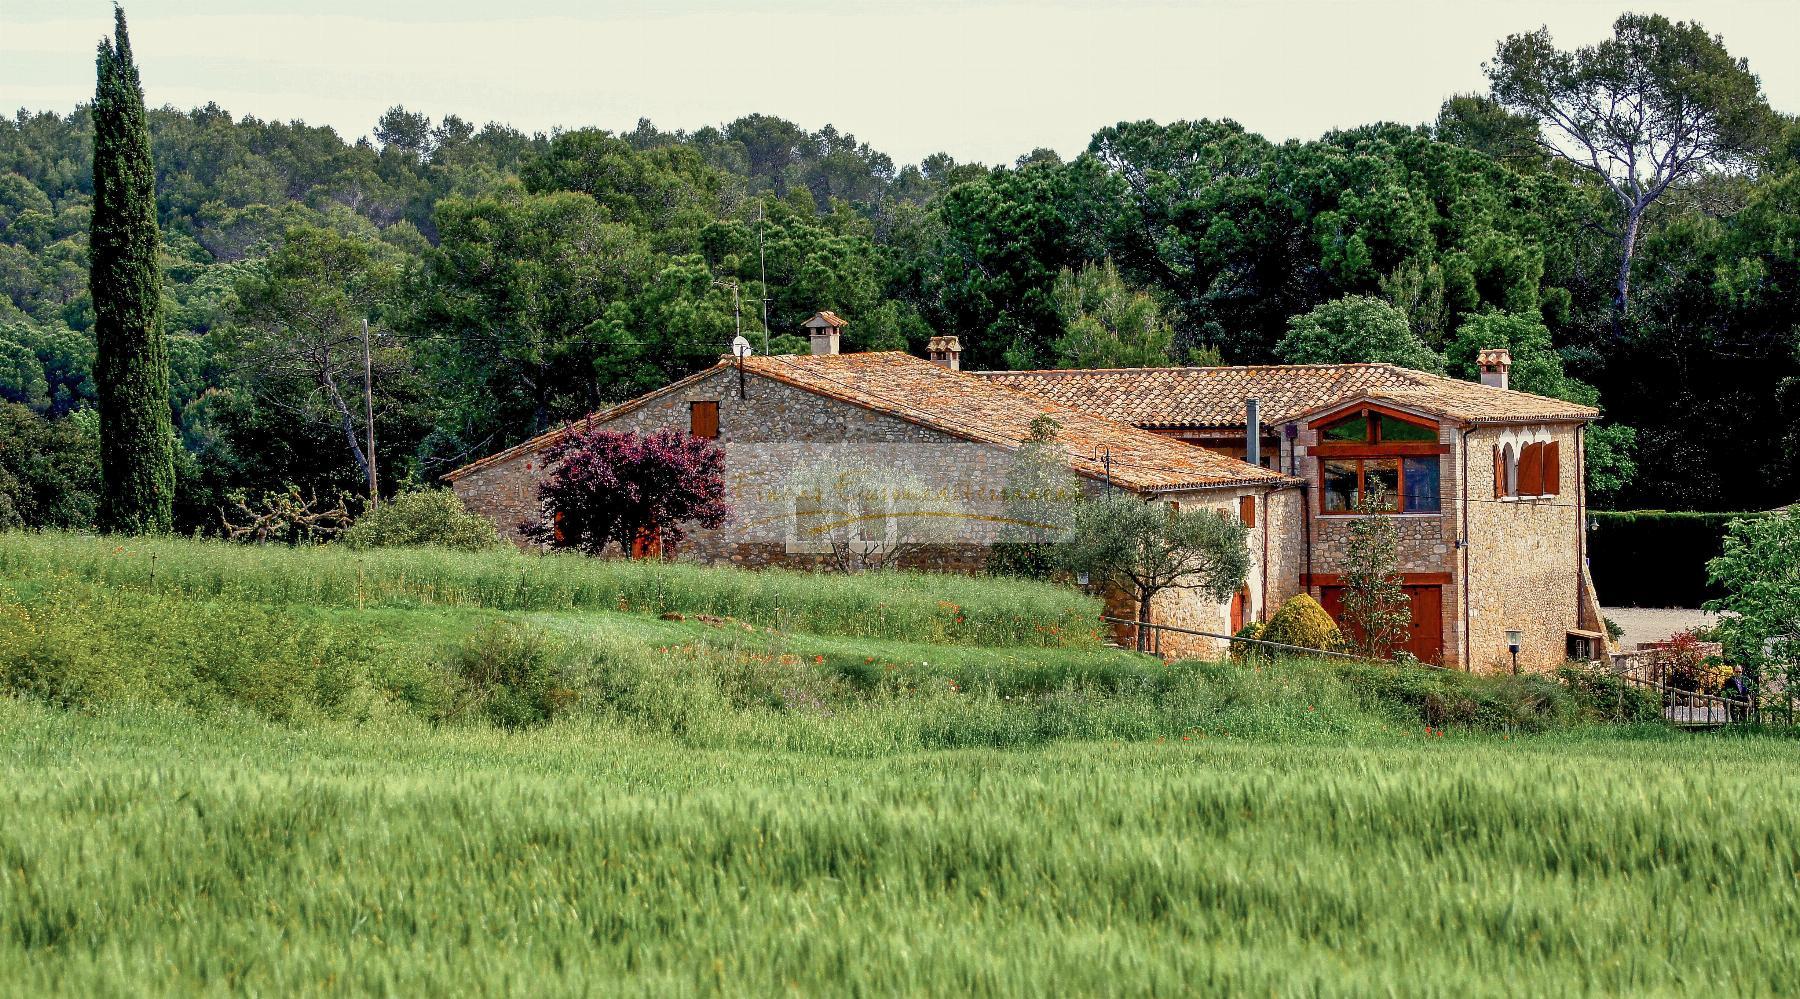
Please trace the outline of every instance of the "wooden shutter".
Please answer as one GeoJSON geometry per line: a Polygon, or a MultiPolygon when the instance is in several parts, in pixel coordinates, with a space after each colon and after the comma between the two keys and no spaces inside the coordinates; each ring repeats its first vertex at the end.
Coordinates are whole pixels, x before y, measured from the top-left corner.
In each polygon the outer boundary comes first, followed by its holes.
{"type": "Polygon", "coordinates": [[[717,439],[718,435],[718,402],[713,401],[690,402],[690,433],[697,438],[717,439]]]}
{"type": "Polygon", "coordinates": [[[1494,496],[1498,498],[1507,495],[1506,484],[1506,461],[1503,447],[1497,443],[1493,449],[1494,487],[1494,496]]]}
{"type": "Polygon", "coordinates": [[[1535,496],[1543,493],[1544,471],[1544,455],[1545,445],[1541,443],[1532,443],[1524,446],[1521,450],[1517,480],[1517,491],[1519,496],[1535,496]]]}
{"type": "Polygon", "coordinates": [[[1541,446],[1544,450],[1543,467],[1543,480],[1542,493],[1546,495],[1560,495],[1560,466],[1559,443],[1553,441],[1541,446]]]}
{"type": "Polygon", "coordinates": [[[1252,528],[1256,527],[1256,498],[1253,494],[1239,497],[1238,503],[1240,520],[1244,526],[1252,528]]]}

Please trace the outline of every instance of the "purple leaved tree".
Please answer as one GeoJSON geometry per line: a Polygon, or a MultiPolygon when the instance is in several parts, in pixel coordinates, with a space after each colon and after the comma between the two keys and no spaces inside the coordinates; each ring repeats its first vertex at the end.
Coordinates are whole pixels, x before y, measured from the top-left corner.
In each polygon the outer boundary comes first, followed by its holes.
{"type": "Polygon", "coordinates": [[[575,429],[547,453],[547,474],[537,489],[541,510],[539,521],[521,526],[527,537],[548,547],[600,554],[613,543],[634,557],[655,556],[671,549],[686,537],[686,524],[716,529],[730,515],[725,496],[723,452],[711,441],[669,428],[645,435],[586,427],[575,429]]]}

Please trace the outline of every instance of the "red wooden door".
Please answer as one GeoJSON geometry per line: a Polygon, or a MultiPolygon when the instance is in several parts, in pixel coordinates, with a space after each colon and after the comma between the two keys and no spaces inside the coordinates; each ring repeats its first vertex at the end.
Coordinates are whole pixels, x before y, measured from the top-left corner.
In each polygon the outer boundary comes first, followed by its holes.
{"type": "MultiPolygon", "coordinates": [[[[1409,599],[1411,616],[1405,639],[1395,647],[1402,648],[1423,662],[1441,663],[1443,654],[1442,607],[1442,587],[1437,585],[1409,585],[1402,587],[1409,599]]],[[[1354,627],[1343,619],[1343,586],[1323,586],[1321,590],[1320,604],[1347,634],[1354,634],[1354,627]]]]}
{"type": "Polygon", "coordinates": [[[1405,586],[1407,593],[1411,600],[1411,616],[1406,644],[1407,651],[1420,660],[1429,663],[1441,663],[1443,654],[1442,603],[1442,586],[1405,586]]]}

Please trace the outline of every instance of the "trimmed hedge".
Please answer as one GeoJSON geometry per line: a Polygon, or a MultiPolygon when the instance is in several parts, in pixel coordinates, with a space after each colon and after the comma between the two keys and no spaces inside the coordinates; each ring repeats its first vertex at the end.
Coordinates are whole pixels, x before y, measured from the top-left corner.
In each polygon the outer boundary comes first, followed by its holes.
{"type": "Polygon", "coordinates": [[[1646,510],[1638,511],[1591,511],[1588,553],[1590,571],[1601,602],[1610,606],[1664,607],[1699,607],[1704,601],[1724,595],[1707,583],[1706,563],[1721,553],[1722,540],[1731,521],[1765,514],[1646,510]]]}

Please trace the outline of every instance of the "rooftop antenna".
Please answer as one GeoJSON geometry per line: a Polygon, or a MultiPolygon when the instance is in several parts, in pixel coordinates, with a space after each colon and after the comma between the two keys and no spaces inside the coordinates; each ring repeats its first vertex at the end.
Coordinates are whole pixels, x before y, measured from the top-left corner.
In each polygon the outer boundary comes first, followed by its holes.
{"type": "Polygon", "coordinates": [[[768,306],[766,268],[766,260],[764,252],[763,226],[764,222],[764,209],[759,200],[758,238],[759,252],[759,269],[760,273],[763,337],[763,347],[765,356],[770,350],[770,338],[768,320],[768,306]]]}

